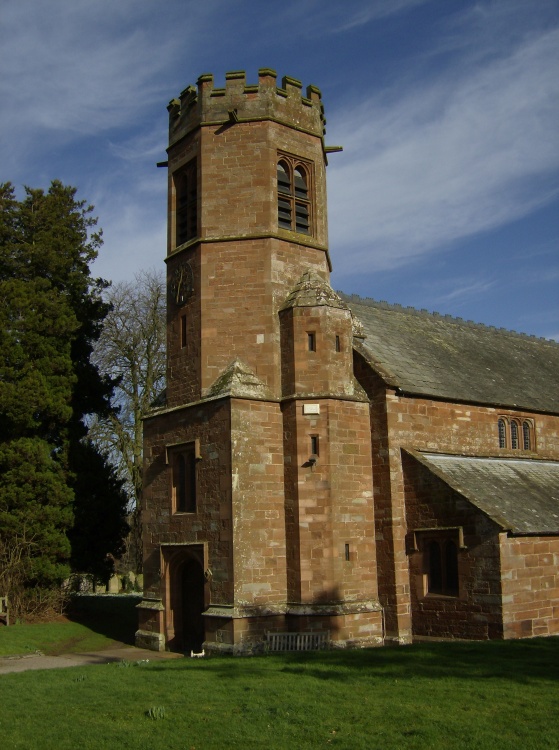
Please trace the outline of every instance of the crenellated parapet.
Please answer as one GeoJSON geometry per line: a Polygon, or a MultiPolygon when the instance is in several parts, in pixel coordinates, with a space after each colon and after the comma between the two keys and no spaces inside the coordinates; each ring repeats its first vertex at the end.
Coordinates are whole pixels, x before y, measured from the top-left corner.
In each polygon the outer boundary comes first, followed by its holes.
{"type": "Polygon", "coordinates": [[[277,74],[273,69],[261,68],[259,72],[257,85],[246,84],[245,71],[227,72],[225,88],[215,88],[213,74],[204,74],[199,77],[196,86],[189,86],[181,93],[179,98],[171,100],[168,106],[169,116],[169,141],[171,145],[199,126],[266,120],[271,120],[323,138],[326,124],[320,89],[310,84],[306,89],[306,96],[302,95],[302,82],[287,76],[283,77],[281,87],[277,86],[277,74]]]}

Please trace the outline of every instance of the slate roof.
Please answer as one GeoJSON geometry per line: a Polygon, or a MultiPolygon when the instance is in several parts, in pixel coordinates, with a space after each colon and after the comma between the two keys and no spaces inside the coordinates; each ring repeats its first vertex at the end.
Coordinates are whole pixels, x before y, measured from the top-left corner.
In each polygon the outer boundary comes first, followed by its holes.
{"type": "Polygon", "coordinates": [[[409,451],[412,455],[432,472],[491,518],[504,529],[516,534],[559,534],[559,462],[528,459],[491,458],[456,456],[409,451]]]}
{"type": "Polygon", "coordinates": [[[429,396],[446,400],[506,407],[559,414],[559,346],[557,342],[473,323],[464,320],[339,293],[362,324],[365,335],[364,340],[356,339],[356,349],[361,352],[386,384],[410,395],[429,396]]]}

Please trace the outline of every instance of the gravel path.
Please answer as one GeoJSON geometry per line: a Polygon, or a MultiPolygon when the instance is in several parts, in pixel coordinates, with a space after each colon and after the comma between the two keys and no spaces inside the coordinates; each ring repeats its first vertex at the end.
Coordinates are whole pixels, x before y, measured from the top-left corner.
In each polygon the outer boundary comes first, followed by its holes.
{"type": "Polygon", "coordinates": [[[4,674],[31,670],[61,668],[83,666],[94,664],[102,664],[121,661],[157,660],[183,658],[182,654],[167,652],[157,652],[141,649],[131,646],[123,646],[103,651],[83,653],[67,654],[56,656],[50,656],[39,653],[0,657],[0,675],[4,674]]]}

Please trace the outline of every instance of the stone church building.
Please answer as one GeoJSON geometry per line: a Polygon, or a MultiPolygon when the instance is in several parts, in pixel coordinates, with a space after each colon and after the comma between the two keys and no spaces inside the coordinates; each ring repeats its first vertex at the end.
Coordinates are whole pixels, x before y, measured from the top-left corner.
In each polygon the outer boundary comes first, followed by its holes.
{"type": "Polygon", "coordinates": [[[331,265],[327,236],[326,169],[325,120],[320,90],[285,76],[279,87],[274,70],[260,69],[257,84],[247,85],[244,72],[227,73],[225,88],[215,88],[212,75],[203,75],[169,104],[168,193],[168,375],[166,392],[145,419],[144,597],[139,607],[138,644],[154,649],[209,650],[244,653],[288,644],[354,646],[407,643],[420,636],[477,639],[526,637],[559,633],[559,344],[452,318],[336,293],[329,284],[331,265]]]}

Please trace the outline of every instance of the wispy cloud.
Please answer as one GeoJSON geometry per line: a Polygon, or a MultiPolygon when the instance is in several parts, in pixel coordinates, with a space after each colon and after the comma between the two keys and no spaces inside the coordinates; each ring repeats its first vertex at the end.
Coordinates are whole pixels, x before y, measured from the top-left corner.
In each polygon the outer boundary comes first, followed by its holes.
{"type": "Polygon", "coordinates": [[[451,302],[458,303],[478,298],[486,293],[495,286],[495,281],[487,279],[468,279],[460,278],[452,281],[447,279],[444,282],[445,286],[453,287],[447,292],[434,296],[432,302],[435,305],[445,305],[451,302]]]}
{"type": "Polygon", "coordinates": [[[170,0],[163,6],[153,3],[140,3],[135,0],[96,0],[92,2],[69,2],[65,0],[21,0],[17,3],[4,3],[0,15],[0,63],[3,73],[0,79],[0,94],[3,104],[0,110],[0,127],[4,135],[17,134],[14,145],[29,132],[43,131],[45,135],[62,134],[67,138],[95,134],[115,127],[130,126],[146,106],[162,99],[161,80],[169,80],[169,71],[179,54],[184,58],[186,50],[196,51],[197,31],[205,16],[214,10],[217,0],[201,4],[190,0],[170,0]],[[179,34],[175,21],[189,17],[179,34]]]}
{"type": "Polygon", "coordinates": [[[387,91],[359,105],[353,111],[331,115],[329,123],[335,141],[344,143],[343,166],[333,158],[329,174],[331,245],[351,243],[341,262],[349,268],[358,263],[363,270],[390,268],[463,237],[498,227],[539,208],[557,195],[557,186],[552,183],[552,172],[559,164],[559,79],[557,75],[559,29],[530,35],[481,65],[472,66],[463,59],[429,81],[416,80],[404,91],[387,91]]]}
{"type": "Polygon", "coordinates": [[[374,0],[371,2],[367,3],[365,7],[361,7],[352,12],[351,4],[343,4],[343,10],[346,20],[332,30],[342,32],[393,15],[409,10],[414,7],[425,4],[431,0],[374,0]]]}

